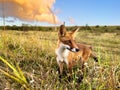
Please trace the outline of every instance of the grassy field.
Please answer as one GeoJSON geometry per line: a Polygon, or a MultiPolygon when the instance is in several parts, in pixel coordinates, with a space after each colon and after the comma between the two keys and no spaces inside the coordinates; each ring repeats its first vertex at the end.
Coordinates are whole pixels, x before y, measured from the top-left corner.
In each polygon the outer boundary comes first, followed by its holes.
{"type": "MultiPolygon", "coordinates": [[[[74,70],[73,76],[73,80],[69,82],[66,75],[60,80],[59,79],[58,68],[55,57],[55,50],[57,39],[57,32],[51,32],[31,31],[26,32],[20,31],[4,31],[0,30],[0,56],[7,60],[8,61],[13,64],[18,63],[24,74],[30,86],[30,90],[119,90],[120,88],[120,34],[114,33],[95,33],[87,31],[79,31],[76,37],[77,42],[84,43],[86,43],[92,45],[94,50],[98,56],[100,62],[96,63],[95,64],[93,59],[89,59],[88,63],[88,67],[86,69],[86,75],[85,75],[83,80],[80,84],[76,82],[77,77],[77,73],[78,69],[74,70]]],[[[0,71],[0,90],[3,90],[8,88],[10,90],[24,90],[24,87],[17,82],[10,78],[6,76],[2,73],[0,71]]],[[[12,72],[12,70],[6,65],[2,62],[0,60],[0,68],[8,72],[12,72]]]]}

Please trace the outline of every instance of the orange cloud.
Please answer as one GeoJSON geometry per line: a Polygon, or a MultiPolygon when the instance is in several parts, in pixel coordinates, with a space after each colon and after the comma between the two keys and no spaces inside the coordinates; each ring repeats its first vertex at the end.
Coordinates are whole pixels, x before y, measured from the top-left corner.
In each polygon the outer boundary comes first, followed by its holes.
{"type": "MultiPolygon", "coordinates": [[[[3,2],[4,6],[4,13],[6,17],[15,17],[21,20],[26,21],[37,21],[46,22],[54,24],[57,23],[55,24],[59,23],[59,21],[57,17],[52,11],[53,6],[55,2],[55,0],[3,0],[5,1],[1,0],[0,1],[0,5],[1,7],[3,2]]],[[[3,8],[0,8],[0,12],[1,14],[3,9],[3,8]]],[[[2,17],[2,16],[0,13],[0,17],[2,17]]]]}

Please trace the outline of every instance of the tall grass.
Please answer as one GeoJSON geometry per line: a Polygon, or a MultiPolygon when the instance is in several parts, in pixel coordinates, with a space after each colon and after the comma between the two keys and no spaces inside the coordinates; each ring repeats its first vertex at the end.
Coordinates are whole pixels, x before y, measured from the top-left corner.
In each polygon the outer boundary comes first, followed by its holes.
{"type": "Polygon", "coordinates": [[[6,60],[1,57],[0,56],[0,60],[6,64],[11,70],[12,68],[13,73],[12,71],[11,73],[6,71],[2,69],[0,69],[0,73],[1,72],[5,75],[16,81],[21,84],[21,85],[25,87],[26,90],[29,90],[29,85],[25,77],[24,76],[24,75],[22,71],[18,65],[18,64],[15,66],[6,60]]]}
{"type": "MultiPolygon", "coordinates": [[[[26,80],[30,86],[30,89],[37,90],[66,90],[116,90],[120,88],[120,61],[119,63],[120,55],[120,50],[119,52],[120,47],[119,45],[120,39],[119,41],[120,36],[115,33],[91,33],[87,31],[81,31],[78,33],[76,38],[77,42],[84,42],[93,46],[94,51],[96,52],[99,58],[99,62],[98,63],[94,63],[93,59],[89,59],[88,63],[88,67],[86,69],[86,75],[85,75],[83,80],[81,83],[77,83],[76,81],[78,77],[79,73],[78,75],[79,70],[75,67],[73,75],[73,80],[69,82],[68,80],[68,76],[64,75],[63,76],[61,80],[59,79],[58,68],[55,57],[55,49],[57,41],[57,32],[48,32],[30,31],[26,32],[18,31],[4,31],[5,35],[1,35],[2,30],[1,32],[0,30],[0,56],[4,58],[9,62],[14,64],[15,62],[19,63],[19,66],[24,74],[26,78],[26,80]]],[[[12,89],[23,89],[23,86],[18,84],[12,79],[10,79],[2,74],[2,71],[0,74],[0,88],[1,90],[5,89],[8,83],[9,83],[9,88],[12,89]]],[[[0,69],[4,69],[10,73],[12,73],[11,69],[10,69],[2,62],[0,62],[1,67],[0,69]]],[[[63,71],[67,72],[66,67],[63,67],[66,69],[63,71]]]]}

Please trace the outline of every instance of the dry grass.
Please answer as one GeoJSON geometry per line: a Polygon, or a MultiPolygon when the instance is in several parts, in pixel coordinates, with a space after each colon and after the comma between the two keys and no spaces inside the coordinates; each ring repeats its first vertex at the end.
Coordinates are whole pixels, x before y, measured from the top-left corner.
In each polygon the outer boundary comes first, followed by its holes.
{"type": "MultiPolygon", "coordinates": [[[[27,79],[30,85],[30,89],[35,90],[87,90],[119,90],[120,88],[120,40],[120,36],[115,33],[92,33],[85,31],[80,31],[77,35],[76,40],[79,42],[85,42],[89,44],[94,46],[94,51],[98,54],[99,60],[99,62],[95,64],[93,60],[91,59],[89,60],[86,74],[81,84],[76,82],[77,76],[76,77],[77,73],[78,70],[74,71],[73,78],[73,79],[70,83],[67,79],[67,76],[63,76],[63,77],[60,81],[59,79],[58,68],[55,57],[55,53],[54,51],[56,46],[57,38],[57,32],[50,32],[30,31],[26,32],[18,31],[0,31],[0,56],[1,56],[9,61],[13,63],[18,62],[27,79]]],[[[15,90],[18,89],[25,90],[23,89],[25,88],[15,81],[5,76],[1,73],[0,74],[0,90],[5,90],[3,89],[7,88],[15,90]]],[[[1,62],[0,63],[0,68],[3,69],[8,70],[6,71],[11,72],[11,69],[10,69],[5,65],[1,62]]]]}

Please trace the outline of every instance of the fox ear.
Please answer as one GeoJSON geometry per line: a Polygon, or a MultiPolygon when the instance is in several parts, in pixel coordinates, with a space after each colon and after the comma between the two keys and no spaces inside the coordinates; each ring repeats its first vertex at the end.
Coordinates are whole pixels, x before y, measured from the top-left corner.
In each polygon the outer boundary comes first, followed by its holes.
{"type": "Polygon", "coordinates": [[[71,31],[73,35],[75,33],[79,30],[79,27],[76,26],[74,30],[71,31]]]}
{"type": "Polygon", "coordinates": [[[60,37],[62,37],[66,35],[66,30],[65,25],[61,25],[60,28],[59,33],[58,33],[60,37]]]}
{"type": "Polygon", "coordinates": [[[79,27],[75,27],[75,29],[71,31],[71,33],[73,36],[74,38],[76,35],[76,33],[79,29],[79,27]]]}

